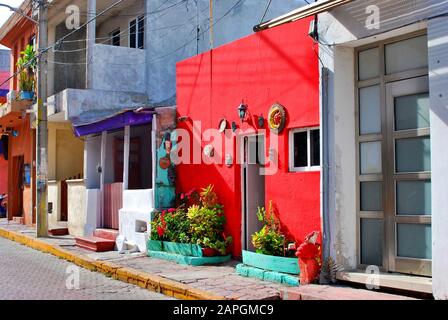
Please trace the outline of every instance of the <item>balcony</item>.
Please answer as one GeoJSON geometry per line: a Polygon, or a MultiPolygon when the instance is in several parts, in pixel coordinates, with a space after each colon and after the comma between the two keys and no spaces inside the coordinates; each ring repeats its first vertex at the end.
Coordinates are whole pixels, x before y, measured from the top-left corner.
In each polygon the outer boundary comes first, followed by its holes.
{"type": "MultiPolygon", "coordinates": [[[[25,117],[27,109],[30,109],[33,104],[33,101],[29,100],[8,99],[7,103],[0,105],[0,134],[6,133],[10,130],[17,125],[22,122],[25,117]]],[[[11,91],[12,95],[17,95],[18,93],[11,91]]]]}
{"type": "MultiPolygon", "coordinates": [[[[54,51],[49,52],[48,83],[48,120],[56,122],[72,121],[76,125],[90,123],[125,109],[141,107],[148,104],[145,81],[145,50],[135,48],[137,39],[143,41],[143,35],[135,31],[136,25],[131,22],[138,19],[138,27],[143,28],[144,19],[141,18],[146,9],[146,2],[142,0],[130,0],[119,4],[105,14],[100,16],[85,27],[74,33],[66,25],[65,6],[70,0],[61,0],[59,4],[49,8],[49,43],[65,37],[63,44],[58,45],[54,51]]],[[[76,4],[86,12],[100,12],[110,5],[110,1],[102,0],[73,0],[70,4],[76,4]]],[[[88,17],[83,15],[80,22],[85,23],[88,17]]]]}
{"type": "Polygon", "coordinates": [[[102,44],[94,44],[92,52],[93,57],[92,62],[88,65],[87,72],[91,73],[91,80],[92,78],[91,88],[97,90],[116,91],[140,93],[145,93],[145,51],[140,49],[102,44]]]}

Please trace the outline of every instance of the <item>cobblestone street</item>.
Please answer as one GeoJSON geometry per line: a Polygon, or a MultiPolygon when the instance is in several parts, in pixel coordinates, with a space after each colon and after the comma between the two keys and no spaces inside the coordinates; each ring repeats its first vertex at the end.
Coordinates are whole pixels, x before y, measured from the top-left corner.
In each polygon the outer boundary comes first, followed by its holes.
{"type": "Polygon", "coordinates": [[[159,300],[172,298],[140,288],[136,286],[109,278],[99,273],[89,271],[56,257],[29,248],[8,240],[0,238],[0,300],[17,299],[52,299],[115,300],[159,300]],[[67,289],[67,284],[72,287],[76,282],[76,273],[79,269],[79,289],[67,289]]]}

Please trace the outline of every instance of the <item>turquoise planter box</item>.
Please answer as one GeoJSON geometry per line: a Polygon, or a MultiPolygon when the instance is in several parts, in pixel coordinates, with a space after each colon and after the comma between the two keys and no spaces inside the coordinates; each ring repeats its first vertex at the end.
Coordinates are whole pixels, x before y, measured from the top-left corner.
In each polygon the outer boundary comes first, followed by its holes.
{"type": "Polygon", "coordinates": [[[274,282],[284,284],[290,286],[299,286],[299,279],[297,275],[293,275],[274,271],[269,271],[262,269],[250,266],[241,263],[236,266],[236,273],[241,276],[255,278],[266,281],[274,282]]]}
{"type": "Polygon", "coordinates": [[[185,244],[181,243],[169,242],[164,241],[163,244],[163,249],[161,250],[154,250],[157,251],[161,251],[188,256],[198,257],[202,257],[202,250],[200,246],[193,244],[185,244]]]}
{"type": "Polygon", "coordinates": [[[272,271],[289,274],[298,275],[300,271],[298,264],[298,259],[296,258],[282,257],[266,255],[248,251],[243,250],[242,254],[243,260],[243,264],[257,268],[272,271]]]}
{"type": "Polygon", "coordinates": [[[150,251],[162,251],[163,249],[163,243],[162,241],[154,240],[148,240],[147,246],[147,250],[150,251]]]}

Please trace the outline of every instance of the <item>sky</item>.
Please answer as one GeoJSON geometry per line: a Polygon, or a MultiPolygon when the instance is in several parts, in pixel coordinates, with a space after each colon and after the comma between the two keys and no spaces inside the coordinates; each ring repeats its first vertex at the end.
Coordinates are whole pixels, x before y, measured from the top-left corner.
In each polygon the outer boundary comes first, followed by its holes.
{"type": "MultiPolygon", "coordinates": [[[[11,11],[7,8],[0,6],[0,27],[3,25],[12,13],[12,11],[11,11]]],[[[0,4],[4,4],[9,5],[15,7],[19,7],[23,0],[0,0],[0,4]]],[[[4,47],[0,45],[0,48],[4,48],[4,47]]]]}

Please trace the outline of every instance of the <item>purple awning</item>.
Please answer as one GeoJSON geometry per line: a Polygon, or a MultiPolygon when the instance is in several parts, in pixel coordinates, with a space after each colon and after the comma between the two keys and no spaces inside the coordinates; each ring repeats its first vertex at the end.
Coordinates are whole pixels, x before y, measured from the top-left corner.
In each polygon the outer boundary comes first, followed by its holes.
{"type": "Polygon", "coordinates": [[[77,126],[73,126],[76,137],[85,136],[91,134],[99,133],[103,131],[107,131],[112,130],[123,128],[126,126],[130,126],[146,124],[152,122],[152,113],[147,111],[140,112],[133,110],[128,110],[99,121],[85,125],[77,126]]]}

